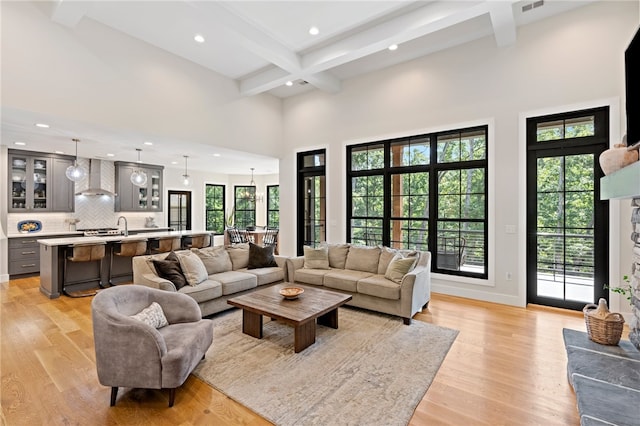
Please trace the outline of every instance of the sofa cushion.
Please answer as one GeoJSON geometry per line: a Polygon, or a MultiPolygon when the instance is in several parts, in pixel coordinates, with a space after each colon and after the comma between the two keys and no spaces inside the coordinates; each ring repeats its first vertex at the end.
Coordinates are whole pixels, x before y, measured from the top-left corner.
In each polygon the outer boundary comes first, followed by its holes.
{"type": "Polygon", "coordinates": [[[179,290],[188,284],[183,274],[178,257],[174,252],[171,252],[165,256],[163,260],[157,260],[153,259],[151,260],[158,276],[172,282],[178,291],[179,290]]]}
{"type": "Polygon", "coordinates": [[[261,268],[242,270],[242,272],[246,272],[256,276],[257,278],[257,285],[259,286],[276,282],[283,281],[285,276],[284,272],[284,268],[278,267],[264,267],[266,268],[261,268]]]}
{"type": "Polygon", "coordinates": [[[357,292],[357,282],[362,279],[372,276],[373,274],[368,272],[358,271],[346,269],[345,270],[337,269],[333,269],[324,276],[324,286],[330,288],[353,292],[357,292]]]}
{"type": "Polygon", "coordinates": [[[178,292],[186,294],[193,298],[196,302],[201,303],[217,298],[222,296],[222,285],[220,282],[208,279],[196,286],[186,286],[180,289],[178,292]]]}
{"type": "Polygon", "coordinates": [[[380,275],[375,275],[362,279],[357,282],[357,292],[359,293],[386,299],[396,300],[400,300],[400,291],[401,287],[398,283],[391,281],[380,275]]]}
{"type": "Polygon", "coordinates": [[[210,247],[198,249],[197,248],[191,249],[202,261],[205,266],[208,275],[209,275],[221,272],[231,271],[233,267],[231,260],[227,251],[224,246],[219,246],[215,247],[210,247]]]}
{"type": "Polygon", "coordinates": [[[316,285],[323,286],[324,276],[332,270],[328,269],[312,269],[300,268],[295,271],[295,282],[299,283],[316,285]]]}
{"type": "Polygon", "coordinates": [[[378,264],[377,275],[383,275],[385,274],[389,264],[394,257],[398,252],[398,250],[392,248],[386,247],[380,247],[380,256],[378,264]]]}
{"type": "Polygon", "coordinates": [[[249,242],[249,258],[248,262],[247,269],[251,269],[271,267],[278,267],[274,257],[274,252],[275,246],[267,246],[263,247],[249,242]]]}
{"type": "Polygon", "coordinates": [[[142,322],[156,329],[161,328],[168,325],[168,322],[164,313],[161,306],[156,302],[152,302],[150,305],[131,317],[132,318],[142,322]]]}
{"type": "Polygon", "coordinates": [[[309,247],[304,245],[304,268],[311,269],[329,269],[328,248],[324,245],[317,248],[309,247]]]}
{"type": "Polygon", "coordinates": [[[227,295],[257,287],[257,275],[242,271],[229,271],[211,275],[208,279],[218,281],[222,284],[222,294],[227,295]]]}
{"type": "Polygon", "coordinates": [[[189,285],[194,286],[206,280],[208,277],[207,271],[201,259],[195,254],[189,251],[181,251],[183,252],[176,253],[180,263],[184,277],[189,285]]]}
{"type": "Polygon", "coordinates": [[[345,269],[346,258],[349,251],[349,244],[327,244],[328,250],[329,267],[334,268],[345,269]]]}
{"type": "Polygon", "coordinates": [[[380,256],[380,247],[350,246],[345,265],[345,269],[357,271],[368,272],[372,274],[376,274],[378,270],[378,264],[380,256]]]}
{"type": "Polygon", "coordinates": [[[232,262],[232,266],[233,270],[236,270],[245,268],[248,266],[249,256],[249,243],[242,243],[240,244],[235,244],[231,246],[225,247],[228,253],[232,262]]]}
{"type": "Polygon", "coordinates": [[[385,274],[384,277],[399,284],[406,273],[407,274],[413,268],[417,260],[417,256],[403,257],[401,253],[398,253],[389,264],[389,265],[385,274]]]}

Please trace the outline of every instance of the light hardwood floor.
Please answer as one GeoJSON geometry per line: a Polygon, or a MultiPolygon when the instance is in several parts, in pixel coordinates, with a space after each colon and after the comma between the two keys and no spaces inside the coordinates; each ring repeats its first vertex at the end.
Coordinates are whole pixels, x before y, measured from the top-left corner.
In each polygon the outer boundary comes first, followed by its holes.
{"type": "MultiPolygon", "coordinates": [[[[0,285],[1,379],[2,424],[13,425],[263,425],[268,422],[192,376],[177,390],[175,407],[167,408],[168,395],[167,391],[121,389],[116,407],[109,407],[110,389],[99,384],[96,375],[90,307],[91,298],[61,298],[51,301],[38,292],[39,278],[17,279],[0,285]]],[[[584,330],[582,313],[531,306],[526,309],[434,294],[428,310],[418,315],[414,319],[460,330],[459,334],[430,388],[416,410],[410,425],[579,425],[575,399],[566,377],[566,356],[562,340],[562,327],[584,330]]]]}

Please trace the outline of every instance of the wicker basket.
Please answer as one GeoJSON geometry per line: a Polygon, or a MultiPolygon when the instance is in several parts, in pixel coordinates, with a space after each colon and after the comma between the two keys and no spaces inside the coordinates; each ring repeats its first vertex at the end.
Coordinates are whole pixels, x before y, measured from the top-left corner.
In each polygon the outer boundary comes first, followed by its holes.
{"type": "Polygon", "coordinates": [[[591,304],[586,305],[583,309],[588,336],[594,342],[605,345],[618,345],[623,331],[624,319],[621,314],[609,312],[605,299],[600,299],[599,305],[591,304]]]}

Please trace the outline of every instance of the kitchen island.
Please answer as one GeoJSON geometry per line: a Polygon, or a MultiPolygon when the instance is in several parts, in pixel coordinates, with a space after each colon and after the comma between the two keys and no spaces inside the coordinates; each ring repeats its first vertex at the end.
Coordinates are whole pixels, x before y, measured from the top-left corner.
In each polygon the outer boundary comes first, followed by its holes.
{"type": "Polygon", "coordinates": [[[105,244],[105,257],[99,262],[68,262],[67,273],[71,277],[82,277],[89,280],[78,287],[77,290],[84,290],[98,287],[101,281],[104,286],[108,285],[110,275],[120,275],[124,272],[131,271],[131,257],[113,256],[113,247],[124,242],[145,239],[150,243],[160,238],[173,237],[180,237],[182,242],[181,246],[185,246],[192,236],[207,234],[211,235],[211,242],[214,234],[210,231],[158,231],[126,236],[122,235],[99,237],[78,237],[74,236],[61,238],[39,239],[40,251],[40,291],[51,299],[59,297],[62,293],[64,280],[64,265],[68,247],[77,244],[105,244]]]}

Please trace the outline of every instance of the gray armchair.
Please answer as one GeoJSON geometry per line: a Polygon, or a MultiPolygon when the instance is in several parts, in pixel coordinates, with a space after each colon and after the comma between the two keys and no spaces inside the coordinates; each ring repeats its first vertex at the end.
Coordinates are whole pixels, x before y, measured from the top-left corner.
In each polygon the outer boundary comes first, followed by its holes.
{"type": "Polygon", "coordinates": [[[212,343],[213,335],[213,322],[202,318],[200,309],[194,299],[181,293],[169,292],[138,285],[125,285],[112,287],[101,291],[92,300],[92,312],[98,381],[103,385],[112,387],[111,396],[111,406],[115,405],[118,387],[157,389],[169,388],[169,407],[173,406],[176,388],[182,385],[192,371],[200,361],[212,343]],[[153,302],[157,302],[162,308],[169,325],[158,329],[130,317],[148,306],[153,302]]]}

